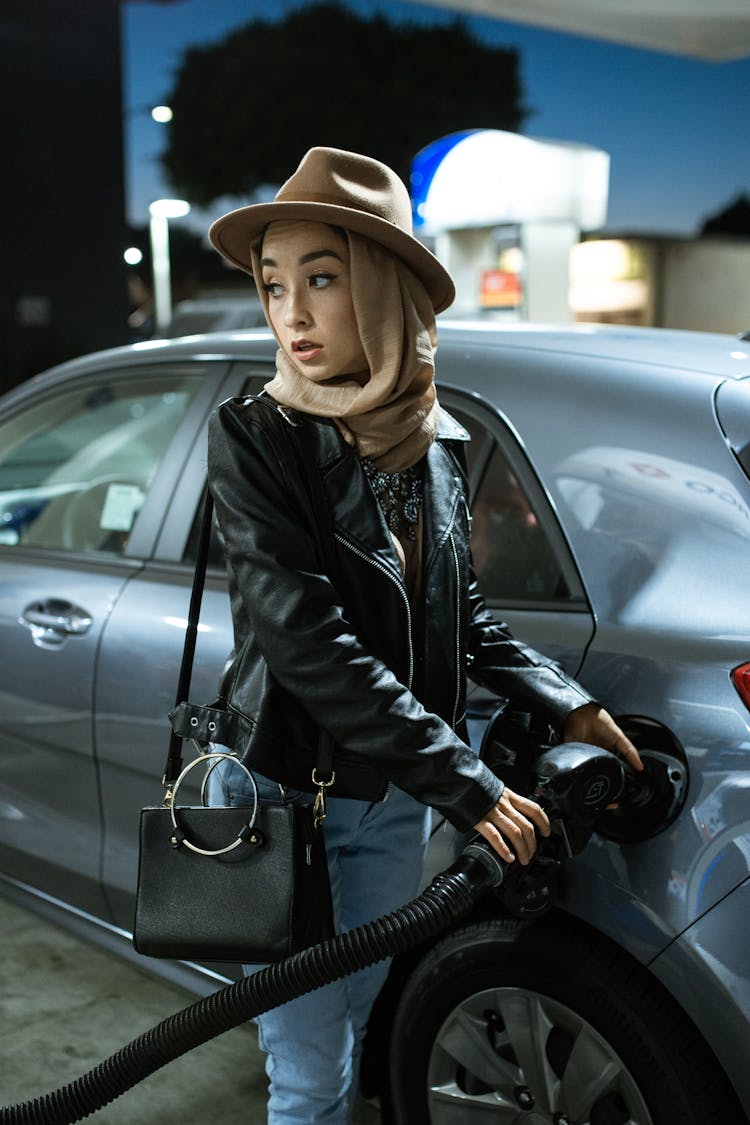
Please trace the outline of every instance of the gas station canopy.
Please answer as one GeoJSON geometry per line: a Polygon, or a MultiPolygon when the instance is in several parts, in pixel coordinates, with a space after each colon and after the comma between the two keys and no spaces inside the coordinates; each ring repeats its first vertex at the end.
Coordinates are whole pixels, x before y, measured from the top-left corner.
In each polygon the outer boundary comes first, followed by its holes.
{"type": "Polygon", "coordinates": [[[545,141],[498,130],[471,130],[442,137],[419,152],[412,163],[411,188],[415,230],[426,236],[450,230],[493,227],[500,223],[574,223],[578,230],[596,230],[605,224],[608,198],[609,156],[604,151],[584,144],[545,141]]]}
{"type": "Polygon", "coordinates": [[[558,31],[608,40],[620,44],[691,56],[709,61],[727,61],[750,56],[750,3],[746,0],[602,0],[466,0],[417,0],[451,9],[459,13],[492,17],[558,31]]]}

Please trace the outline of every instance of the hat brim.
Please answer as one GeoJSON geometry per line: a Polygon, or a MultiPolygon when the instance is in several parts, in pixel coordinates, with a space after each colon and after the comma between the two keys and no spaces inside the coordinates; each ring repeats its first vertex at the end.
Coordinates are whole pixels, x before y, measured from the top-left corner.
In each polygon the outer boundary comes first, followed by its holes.
{"type": "Polygon", "coordinates": [[[436,314],[442,312],[451,305],[455,297],[455,286],[450,275],[430,251],[415,238],[398,226],[378,217],[356,209],[338,205],[300,201],[276,201],[265,204],[254,204],[232,211],[215,221],[209,229],[209,240],[225,258],[248,273],[252,273],[251,247],[261,235],[266,226],[273,221],[315,221],[341,227],[372,239],[402,259],[423,283],[430,297],[436,314]]]}

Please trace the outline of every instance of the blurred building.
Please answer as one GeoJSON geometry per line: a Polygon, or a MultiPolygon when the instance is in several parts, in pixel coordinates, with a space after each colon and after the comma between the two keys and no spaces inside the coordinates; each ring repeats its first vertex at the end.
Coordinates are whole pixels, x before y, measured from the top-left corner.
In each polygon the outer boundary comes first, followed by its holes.
{"type": "Polygon", "coordinates": [[[575,320],[737,333],[750,331],[750,237],[710,235],[697,239],[669,237],[624,235],[583,241],[572,249],[569,298],[575,320]]]}
{"type": "MultiPolygon", "coordinates": [[[[750,236],[708,234],[696,238],[623,233],[586,236],[570,249],[568,279],[560,282],[567,292],[566,312],[552,321],[566,320],[743,334],[750,331],[750,236]]],[[[493,241],[489,251],[472,263],[472,275],[466,282],[462,315],[494,319],[529,320],[526,292],[529,268],[519,227],[507,223],[492,229],[493,241]]]]}
{"type": "Polygon", "coordinates": [[[412,199],[416,232],[428,242],[456,279],[457,297],[449,315],[557,323],[575,320],[740,333],[750,330],[750,201],[744,194],[706,223],[700,238],[605,234],[610,159],[604,151],[583,145],[539,140],[497,130],[470,130],[439,138],[416,155],[412,167],[412,199]]]}
{"type": "Polygon", "coordinates": [[[605,223],[609,188],[609,155],[602,150],[578,143],[541,140],[497,129],[473,129],[440,137],[415,155],[410,173],[414,229],[419,236],[433,239],[435,252],[457,283],[454,315],[473,315],[479,297],[486,308],[519,308],[527,320],[557,322],[571,319],[568,290],[571,254],[583,231],[598,231],[605,223]],[[507,229],[516,231],[518,284],[513,283],[513,272],[504,260],[514,247],[502,244],[507,229]]]}
{"type": "Polygon", "coordinates": [[[3,228],[0,274],[0,389],[5,390],[52,363],[75,354],[125,341],[127,310],[126,267],[123,261],[125,212],[124,195],[119,0],[2,0],[0,19],[0,103],[4,106],[0,134],[5,171],[0,182],[0,199],[3,228]]]}

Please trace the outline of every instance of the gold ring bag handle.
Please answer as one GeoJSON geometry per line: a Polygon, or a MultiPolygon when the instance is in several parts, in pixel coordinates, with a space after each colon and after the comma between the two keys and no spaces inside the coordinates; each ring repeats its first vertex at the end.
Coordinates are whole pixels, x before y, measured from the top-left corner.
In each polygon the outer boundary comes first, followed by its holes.
{"type": "Polygon", "coordinates": [[[196,853],[207,856],[214,856],[227,854],[242,844],[259,845],[262,841],[261,834],[255,825],[257,819],[259,802],[257,785],[253,774],[236,755],[216,751],[204,754],[188,763],[181,772],[172,789],[169,805],[173,830],[171,842],[175,847],[184,846],[196,853]],[[248,819],[234,840],[222,848],[212,849],[205,849],[191,842],[177,820],[176,798],[179,788],[188,774],[195,766],[206,763],[208,759],[213,759],[212,769],[222,760],[228,760],[233,762],[245,771],[251,782],[253,790],[253,807],[248,819]]]}

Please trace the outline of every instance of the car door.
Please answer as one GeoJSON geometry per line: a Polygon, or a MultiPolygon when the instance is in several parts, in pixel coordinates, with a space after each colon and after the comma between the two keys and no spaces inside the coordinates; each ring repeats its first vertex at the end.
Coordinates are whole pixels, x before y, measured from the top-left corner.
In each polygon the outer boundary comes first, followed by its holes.
{"type": "Polygon", "coordinates": [[[109,617],[153,547],[163,515],[163,508],[189,452],[190,442],[211,391],[204,365],[181,363],[92,370],[90,364],[70,368],[66,374],[12,398],[0,426],[0,695],[3,704],[0,731],[0,833],[2,874],[93,914],[107,916],[100,889],[101,835],[100,778],[92,723],[97,661],[109,617]]]}
{"type": "MultiPolygon", "coordinates": [[[[467,430],[472,439],[467,448],[472,522],[472,552],[478,581],[486,602],[497,618],[506,622],[516,637],[556,660],[573,676],[577,675],[595,627],[574,560],[546,492],[527,457],[516,431],[492,408],[476,396],[453,388],[441,387],[440,401],[467,430]]],[[[473,739],[480,737],[484,720],[497,704],[488,692],[475,686],[469,692],[470,729],[473,739]]]]}
{"type": "MultiPolygon", "coordinates": [[[[168,714],[174,705],[192,583],[198,530],[206,484],[206,421],[212,405],[233,394],[258,392],[272,374],[272,365],[237,363],[216,394],[205,415],[171,501],[154,552],[127,585],[107,621],[97,675],[95,727],[101,783],[104,838],[102,873],[114,919],[126,931],[132,928],[138,857],[138,828],[141,807],[162,804],[162,776],[170,734],[168,714]]],[[[215,698],[220,674],[232,646],[232,626],[224,558],[218,539],[212,539],[200,618],[190,698],[207,704],[215,698]]],[[[185,799],[199,801],[198,784],[191,780],[184,793],[185,799]]],[[[192,758],[192,748],[186,744],[184,760],[192,758]]]]}

